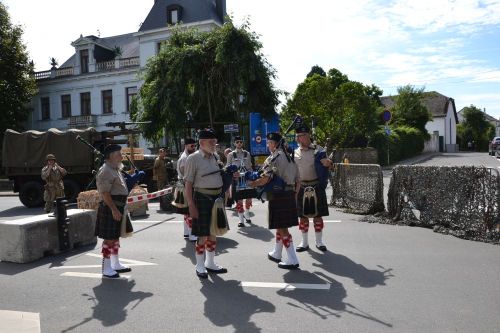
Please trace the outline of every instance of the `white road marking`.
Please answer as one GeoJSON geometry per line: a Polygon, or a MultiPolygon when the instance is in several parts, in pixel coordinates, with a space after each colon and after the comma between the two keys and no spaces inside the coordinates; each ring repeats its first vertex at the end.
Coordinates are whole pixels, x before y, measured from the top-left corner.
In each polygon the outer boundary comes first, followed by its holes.
{"type": "MultiPolygon", "coordinates": [[[[73,266],[59,266],[49,268],[52,270],[73,269],[94,268],[100,268],[103,266],[101,265],[77,265],[73,266]]],[[[131,266],[129,267],[136,266],[146,266],[144,265],[146,264],[139,264],[127,263],[127,266],[131,266]]],[[[158,265],[156,264],[148,263],[147,265],[158,265]]],[[[120,261],[125,261],[122,259],[120,259],[120,261]]]]}
{"type": "Polygon", "coordinates": [[[39,313],[24,312],[14,311],[0,310],[0,333],[10,333],[14,332],[31,333],[41,333],[40,324],[40,317],[39,313]]]}
{"type": "MultiPolygon", "coordinates": [[[[120,262],[121,261],[128,263],[133,264],[136,266],[144,266],[155,265],[159,265],[155,263],[153,263],[142,261],[134,260],[130,259],[120,258],[120,262]]],[[[98,254],[90,253],[86,253],[87,256],[102,258],[102,255],[98,254]]]]}
{"type": "Polygon", "coordinates": [[[163,221],[155,220],[132,220],[132,223],[158,223],[165,222],[166,224],[173,223],[182,223],[185,221],[179,220],[167,220],[163,221]]]}
{"type": "MultiPolygon", "coordinates": [[[[61,276],[74,277],[94,278],[100,279],[104,277],[103,276],[102,273],[95,273],[75,272],[64,272],[66,273],[62,273],[61,276]]],[[[120,278],[115,278],[118,279],[130,279],[131,276],[129,275],[124,275],[120,274],[120,278]]],[[[112,281],[112,278],[108,278],[111,279],[112,281]]]]}
{"type": "Polygon", "coordinates": [[[330,290],[330,284],[316,284],[294,283],[279,283],[257,282],[245,282],[243,281],[239,284],[243,287],[266,288],[271,288],[288,290],[303,289],[330,290]]]}
{"type": "Polygon", "coordinates": [[[339,220],[325,220],[322,222],[327,223],[340,223],[343,221],[339,220]]]}

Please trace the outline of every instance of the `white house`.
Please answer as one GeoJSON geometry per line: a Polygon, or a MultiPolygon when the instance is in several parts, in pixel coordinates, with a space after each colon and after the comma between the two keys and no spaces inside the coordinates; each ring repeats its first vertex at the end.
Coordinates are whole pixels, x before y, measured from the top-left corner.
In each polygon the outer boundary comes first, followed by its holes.
{"type": "MultiPolygon", "coordinates": [[[[207,31],[223,24],[226,13],[226,0],[155,0],[152,8],[138,31],[111,37],[81,36],[71,43],[76,52],[58,68],[35,73],[40,93],[32,99],[32,111],[26,128],[43,131],[52,128],[60,129],[95,127],[99,131],[109,129],[104,123],[130,121],[129,108],[131,100],[143,83],[138,74],[146,65],[147,61],[158,53],[163,41],[167,40],[171,34],[173,24],[195,27],[201,31],[207,31]]],[[[150,145],[141,138],[139,145],[145,149],[150,145]]]]}
{"type": "MultiPolygon", "coordinates": [[[[458,150],[458,146],[456,141],[458,118],[456,109],[454,99],[443,95],[437,92],[433,91],[424,93],[424,96],[421,101],[431,114],[433,119],[427,123],[425,126],[432,139],[427,142],[424,151],[457,152],[458,150]]],[[[390,109],[395,105],[395,96],[381,97],[382,104],[387,108],[390,109]]]]}
{"type": "MultiPolygon", "coordinates": [[[[486,109],[483,110],[485,118],[485,119],[495,127],[495,136],[500,136],[500,120],[486,113],[486,109]]],[[[463,117],[464,109],[466,108],[462,108],[458,113],[458,119],[459,123],[465,122],[464,121],[464,115],[463,117]]]]}

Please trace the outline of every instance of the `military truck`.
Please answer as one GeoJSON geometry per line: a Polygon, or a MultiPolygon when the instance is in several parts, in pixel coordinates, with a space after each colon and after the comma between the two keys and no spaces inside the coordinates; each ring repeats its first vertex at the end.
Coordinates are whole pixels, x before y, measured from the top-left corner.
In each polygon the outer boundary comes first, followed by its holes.
{"type": "MultiPolygon", "coordinates": [[[[117,136],[130,134],[130,130],[105,131],[99,132],[92,128],[82,130],[78,129],[70,129],[66,131],[51,129],[45,132],[34,131],[18,132],[9,129],[5,131],[2,154],[2,163],[8,178],[13,181],[13,191],[19,194],[20,201],[27,207],[38,207],[43,205],[43,199],[44,183],[41,178],[41,170],[46,164],[46,155],[50,153],[55,155],[59,164],[66,169],[68,173],[63,179],[66,197],[70,201],[75,200],[80,192],[92,188],[91,184],[96,172],[101,165],[101,161],[92,149],[82,142],[82,139],[101,152],[108,143],[126,144],[128,139],[113,139],[117,136]]],[[[152,179],[152,169],[156,155],[144,155],[143,159],[135,161],[137,168],[146,172],[146,176],[143,182],[152,190],[154,186],[152,179]]]]}

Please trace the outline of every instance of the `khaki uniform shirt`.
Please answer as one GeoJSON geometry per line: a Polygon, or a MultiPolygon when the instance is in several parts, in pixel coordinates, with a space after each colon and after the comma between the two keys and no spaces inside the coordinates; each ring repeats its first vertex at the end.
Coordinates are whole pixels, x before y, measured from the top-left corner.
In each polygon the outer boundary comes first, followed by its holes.
{"type": "Polygon", "coordinates": [[[184,173],[186,161],[188,156],[189,156],[187,152],[185,150],[181,155],[177,162],[177,173],[179,181],[184,179],[184,173]]]}
{"type": "Polygon", "coordinates": [[[310,181],[317,180],[317,175],[314,164],[315,157],[314,155],[315,149],[322,149],[322,147],[310,144],[309,148],[304,149],[299,146],[294,152],[294,158],[299,170],[300,177],[301,181],[310,181]]]}
{"type": "Polygon", "coordinates": [[[234,164],[240,167],[242,161],[245,168],[250,171],[252,170],[251,156],[249,152],[243,149],[239,150],[238,152],[237,148],[228,154],[227,163],[225,164],[229,165],[234,164]],[[236,155],[236,158],[233,156],[236,155]],[[245,156],[246,153],[246,158],[245,156]]]}
{"type": "Polygon", "coordinates": [[[157,157],[155,160],[153,168],[153,176],[155,180],[164,181],[168,180],[167,179],[166,165],[165,160],[160,158],[161,157],[157,157]]]}
{"type": "Polygon", "coordinates": [[[60,189],[64,189],[64,185],[62,179],[67,173],[65,169],[63,169],[62,173],[59,169],[55,168],[51,168],[47,165],[42,168],[41,177],[47,183],[47,187],[50,189],[58,190],[60,189]]]}
{"type": "Polygon", "coordinates": [[[208,176],[202,177],[204,174],[220,170],[218,162],[213,154],[207,154],[201,150],[199,150],[188,156],[186,162],[184,170],[184,180],[193,183],[193,188],[218,188],[222,187],[222,178],[219,172],[208,176]]]}
{"type": "Polygon", "coordinates": [[[127,196],[129,194],[127,186],[124,178],[119,169],[112,168],[106,161],[105,163],[99,170],[96,179],[96,184],[98,192],[101,193],[108,192],[112,195],[123,195],[127,196]]]}
{"type": "Polygon", "coordinates": [[[278,149],[266,159],[264,163],[264,170],[268,170],[269,167],[277,169],[274,172],[280,177],[289,185],[294,185],[299,178],[299,171],[296,164],[291,161],[289,162],[281,149],[278,149]]]}

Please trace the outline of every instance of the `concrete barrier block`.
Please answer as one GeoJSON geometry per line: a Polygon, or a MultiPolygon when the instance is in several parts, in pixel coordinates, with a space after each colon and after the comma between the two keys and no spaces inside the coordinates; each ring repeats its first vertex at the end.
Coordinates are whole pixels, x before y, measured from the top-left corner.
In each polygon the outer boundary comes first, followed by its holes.
{"type": "MultiPolygon", "coordinates": [[[[59,245],[57,223],[56,218],[46,214],[10,221],[0,222],[0,260],[18,263],[27,263],[41,258],[47,255],[59,253],[59,245]]],[[[70,209],[67,214],[70,220],[69,229],[70,249],[84,245],[91,244],[96,242],[96,238],[94,234],[96,218],[96,212],[91,210],[70,209]]]]}

